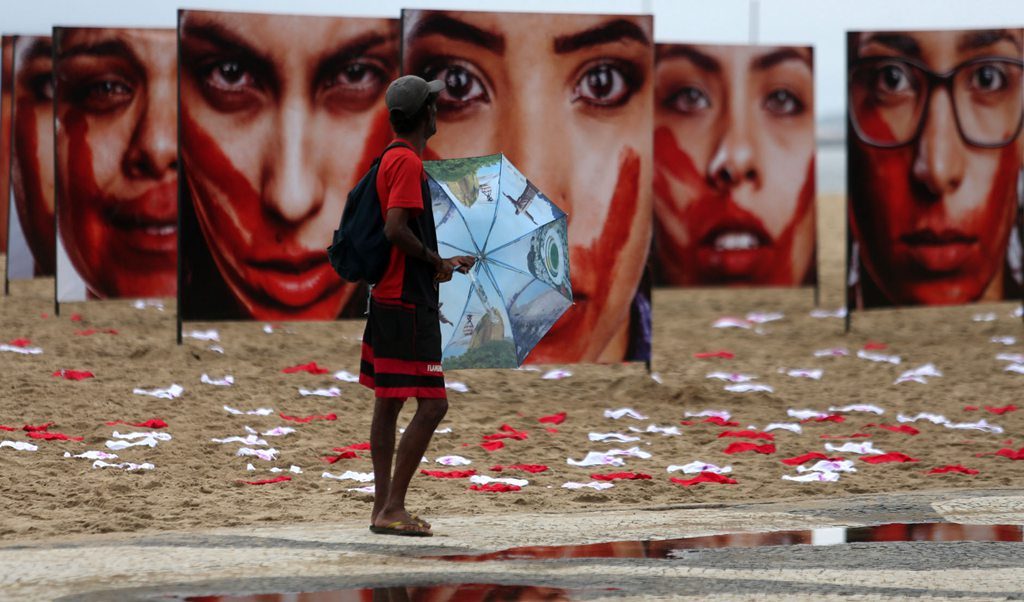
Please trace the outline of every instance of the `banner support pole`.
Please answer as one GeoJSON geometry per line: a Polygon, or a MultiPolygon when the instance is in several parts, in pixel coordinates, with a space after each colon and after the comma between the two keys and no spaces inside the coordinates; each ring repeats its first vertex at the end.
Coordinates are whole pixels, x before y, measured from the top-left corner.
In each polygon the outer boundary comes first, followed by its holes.
{"type": "MultiPolygon", "coordinates": [[[[183,194],[185,186],[181,148],[181,133],[182,129],[180,104],[181,92],[181,69],[177,69],[177,77],[176,86],[179,105],[176,117],[177,147],[177,268],[176,305],[175,309],[176,317],[176,345],[181,346],[183,342],[182,299],[183,282],[182,224],[181,210],[183,194]]],[[[181,21],[183,11],[179,8],[177,15],[175,32],[177,40],[177,55],[178,64],[181,65],[181,21]]]]}
{"type": "MultiPolygon", "coordinates": [[[[844,207],[844,221],[846,225],[846,241],[844,275],[842,286],[845,311],[844,322],[845,329],[844,334],[848,335],[851,330],[853,309],[855,304],[855,298],[851,298],[850,289],[850,273],[852,266],[852,235],[850,219],[851,201],[850,179],[849,175],[851,162],[849,150],[853,134],[850,120],[847,114],[846,129],[845,176],[844,188],[845,192],[844,207]]],[[[844,52],[844,64],[849,65],[848,43],[844,52]]],[[[851,33],[846,32],[847,41],[851,33]]]]}
{"type": "Polygon", "coordinates": [[[755,45],[758,43],[759,31],[759,0],[750,0],[749,9],[750,9],[749,18],[749,41],[750,45],[755,45]]]}
{"type": "MultiPolygon", "coordinates": [[[[1024,168],[1018,173],[1018,197],[1017,220],[1017,226],[1020,248],[1024,250],[1024,168]]],[[[1021,319],[1023,325],[1024,323],[1024,283],[1022,283],[1021,290],[1021,319]]]]}
{"type": "MultiPolygon", "coordinates": [[[[55,248],[60,248],[60,225],[58,217],[62,205],[58,192],[61,188],[60,169],[54,169],[54,208],[53,221],[55,236],[55,248]]],[[[58,95],[54,92],[52,102],[53,117],[50,125],[53,129],[53,149],[51,158],[54,166],[58,165],[58,145],[56,141],[57,135],[58,95]]],[[[55,316],[60,317],[60,306],[58,286],[58,275],[59,267],[54,265],[54,310],[55,316]]],[[[59,41],[61,27],[53,27],[51,31],[51,40],[59,41]]],[[[51,85],[56,89],[57,82],[56,77],[52,75],[51,85]]],[[[54,63],[56,63],[57,46],[53,45],[54,63]]]]}

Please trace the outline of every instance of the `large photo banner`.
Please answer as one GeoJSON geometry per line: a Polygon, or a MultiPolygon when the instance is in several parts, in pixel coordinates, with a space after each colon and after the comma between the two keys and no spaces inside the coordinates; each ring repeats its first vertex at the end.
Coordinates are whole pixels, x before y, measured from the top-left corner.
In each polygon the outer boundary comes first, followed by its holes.
{"type": "Polygon", "coordinates": [[[177,282],[177,54],[175,30],[107,28],[54,28],[54,71],[57,222],[57,298],[60,302],[102,298],[174,296],[177,282]]]}
{"type": "Polygon", "coordinates": [[[183,320],[255,319],[260,320],[324,320],[346,315],[361,315],[366,305],[365,292],[339,279],[327,260],[326,249],[340,220],[347,194],[392,138],[383,96],[386,86],[398,74],[399,22],[394,19],[272,15],[182,10],[179,14],[180,88],[180,141],[183,173],[180,196],[181,249],[180,312],[183,320]]]}
{"type": "Polygon", "coordinates": [[[654,265],[657,285],[686,287],[709,286],[759,286],[792,287],[816,284],[815,153],[813,52],[811,47],[657,44],[655,82],[654,265]]]}
{"type": "Polygon", "coordinates": [[[951,304],[1020,299],[1022,288],[1022,253],[1019,233],[1024,161],[1022,66],[1023,29],[946,31],[869,31],[848,33],[848,138],[849,251],[848,304],[850,308],[951,304]]]}
{"type": "Polygon", "coordinates": [[[1,36],[0,41],[0,254],[7,254],[8,226],[8,216],[11,205],[9,187],[11,135],[11,119],[13,111],[13,72],[14,36],[1,36]]]}
{"type": "Polygon", "coordinates": [[[653,22],[650,16],[495,13],[406,9],[402,21],[403,72],[446,83],[438,100],[437,133],[428,143],[426,159],[473,157],[501,153],[568,217],[568,252],[573,304],[530,354],[527,362],[609,362],[649,360],[651,339],[650,285],[645,273],[652,228],[651,192],[653,113],[653,22]]]}
{"type": "Polygon", "coordinates": [[[55,275],[55,244],[52,50],[50,36],[15,36],[12,82],[13,110],[11,131],[10,206],[8,220],[7,280],[16,280],[55,275]]]}

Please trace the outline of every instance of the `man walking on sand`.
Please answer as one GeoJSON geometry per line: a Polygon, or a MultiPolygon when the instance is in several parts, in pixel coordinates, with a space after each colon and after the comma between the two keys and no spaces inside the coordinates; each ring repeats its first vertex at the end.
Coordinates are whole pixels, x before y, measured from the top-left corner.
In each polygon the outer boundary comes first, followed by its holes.
{"type": "Polygon", "coordinates": [[[363,337],[360,383],[376,391],[370,439],[375,482],[375,491],[370,530],[381,535],[432,536],[430,525],[405,509],[406,491],[434,432],[448,409],[441,362],[442,356],[437,284],[451,279],[454,271],[465,273],[476,263],[474,257],[460,256],[444,259],[438,255],[434,219],[421,157],[428,139],[436,132],[436,98],[445,85],[440,81],[429,82],[412,75],[398,78],[390,84],[384,96],[395,140],[385,151],[379,165],[376,185],[385,219],[384,233],[392,245],[388,267],[380,281],[372,288],[368,320],[363,337]],[[392,473],[397,418],[407,397],[417,398],[417,409],[399,443],[392,473]]]}

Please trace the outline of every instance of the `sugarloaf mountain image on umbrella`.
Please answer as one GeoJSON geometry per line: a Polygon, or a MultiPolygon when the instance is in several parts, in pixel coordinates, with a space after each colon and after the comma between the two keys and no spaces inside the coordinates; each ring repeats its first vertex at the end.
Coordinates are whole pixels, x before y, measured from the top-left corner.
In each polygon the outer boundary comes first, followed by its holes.
{"type": "Polygon", "coordinates": [[[501,154],[425,162],[440,255],[472,255],[478,261],[466,276],[458,275],[440,286],[440,314],[444,368],[449,369],[480,368],[514,368],[520,366],[537,343],[572,304],[566,215],[501,154]]]}

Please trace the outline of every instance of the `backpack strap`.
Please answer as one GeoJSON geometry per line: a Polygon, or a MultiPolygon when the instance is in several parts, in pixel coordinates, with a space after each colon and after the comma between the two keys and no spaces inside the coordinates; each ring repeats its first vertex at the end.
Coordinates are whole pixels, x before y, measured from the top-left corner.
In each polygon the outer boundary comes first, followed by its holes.
{"type": "Polygon", "coordinates": [[[382,158],[384,154],[391,150],[395,148],[403,147],[415,151],[411,145],[406,142],[402,140],[396,140],[387,146],[382,152],[380,156],[382,158]]]}

